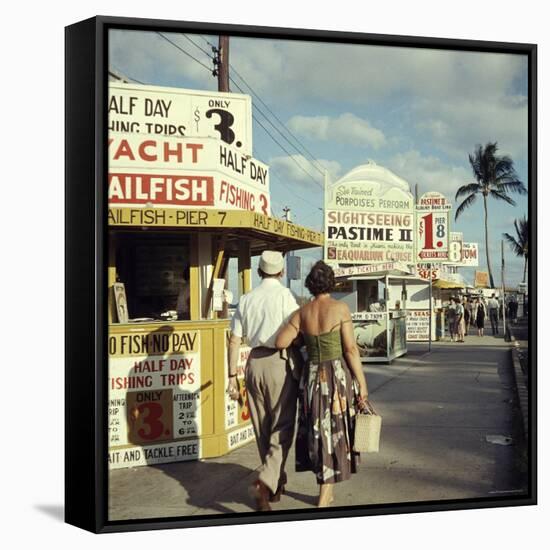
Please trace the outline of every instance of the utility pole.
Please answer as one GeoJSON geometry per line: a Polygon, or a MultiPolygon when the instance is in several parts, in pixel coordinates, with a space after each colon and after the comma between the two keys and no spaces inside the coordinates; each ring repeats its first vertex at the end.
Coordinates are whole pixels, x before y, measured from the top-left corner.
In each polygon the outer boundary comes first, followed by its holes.
{"type": "Polygon", "coordinates": [[[223,92],[230,92],[229,83],[229,37],[220,35],[218,43],[217,60],[218,91],[223,92]]]}
{"type": "Polygon", "coordinates": [[[501,239],[501,273],[502,295],[502,308],[503,326],[503,330],[504,338],[506,338],[506,308],[505,303],[506,299],[505,292],[505,276],[504,278],[505,271],[504,248],[504,243],[501,239]]]}
{"type": "Polygon", "coordinates": [[[431,353],[432,343],[432,316],[433,312],[432,293],[432,264],[430,263],[428,264],[429,270],[429,327],[428,352],[431,353]]]}

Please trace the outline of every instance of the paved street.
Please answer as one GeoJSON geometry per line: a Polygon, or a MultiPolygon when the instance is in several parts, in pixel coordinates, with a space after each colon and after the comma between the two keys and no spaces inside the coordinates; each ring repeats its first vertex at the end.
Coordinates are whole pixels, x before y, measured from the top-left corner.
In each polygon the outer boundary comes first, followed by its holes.
{"type": "MultiPolygon", "coordinates": [[[[388,365],[366,365],[366,370],[371,400],[383,417],[381,451],[377,454],[363,455],[359,472],[351,480],[335,486],[335,506],[488,497],[523,493],[526,488],[526,467],[522,443],[522,425],[516,397],[509,344],[501,337],[486,336],[482,338],[471,335],[464,344],[447,342],[433,344],[431,353],[427,354],[427,344],[410,345],[408,355],[388,365]],[[504,436],[513,438],[511,446],[487,442],[486,436],[504,436]]],[[[255,444],[250,444],[224,457],[209,460],[112,471],[110,475],[110,503],[111,519],[140,518],[251,511],[253,504],[247,494],[247,486],[255,479],[258,460],[255,444]]],[[[290,458],[288,492],[279,503],[273,505],[273,510],[307,508],[315,506],[318,489],[312,473],[294,473],[292,454],[290,458]]]]}

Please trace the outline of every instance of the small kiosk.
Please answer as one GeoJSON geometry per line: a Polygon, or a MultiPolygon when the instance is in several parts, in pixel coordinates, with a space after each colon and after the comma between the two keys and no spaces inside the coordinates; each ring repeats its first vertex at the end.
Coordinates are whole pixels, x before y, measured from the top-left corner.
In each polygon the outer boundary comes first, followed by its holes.
{"type": "Polygon", "coordinates": [[[236,273],[239,295],[252,287],[251,259],[266,249],[289,251],[322,246],[324,237],[316,231],[270,216],[269,167],[252,156],[251,97],[237,94],[111,83],[109,107],[108,251],[109,321],[109,392],[109,469],[113,469],[221,456],[254,439],[243,380],[249,347],[242,345],[238,375],[242,387],[240,401],[231,401],[226,393],[228,344],[231,310],[239,298],[230,298],[227,286],[230,271],[236,273]]]}
{"type": "Polygon", "coordinates": [[[427,284],[426,282],[412,274],[405,265],[397,263],[386,263],[334,269],[338,280],[337,291],[334,296],[346,302],[351,309],[357,345],[363,362],[388,362],[407,353],[407,337],[408,315],[407,308],[408,284],[427,284]]]}

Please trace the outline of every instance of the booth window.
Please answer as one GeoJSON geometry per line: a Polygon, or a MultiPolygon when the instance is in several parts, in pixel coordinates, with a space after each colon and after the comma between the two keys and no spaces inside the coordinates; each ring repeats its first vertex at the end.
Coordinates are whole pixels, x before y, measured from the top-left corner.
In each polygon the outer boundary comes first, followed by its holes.
{"type": "Polygon", "coordinates": [[[146,236],[132,233],[124,234],[118,233],[116,240],[116,266],[117,282],[121,282],[125,285],[128,310],[130,318],[151,318],[157,320],[165,320],[167,312],[171,312],[172,319],[185,320],[190,319],[190,286],[189,281],[190,247],[189,236],[181,235],[175,236],[163,235],[161,240],[153,234],[146,236]]]}

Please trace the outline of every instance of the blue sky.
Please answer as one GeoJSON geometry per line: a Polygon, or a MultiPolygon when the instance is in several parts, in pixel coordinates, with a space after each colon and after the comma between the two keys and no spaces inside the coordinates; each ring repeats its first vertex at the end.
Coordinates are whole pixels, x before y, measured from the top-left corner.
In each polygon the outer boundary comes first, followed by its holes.
{"type": "MultiPolygon", "coordinates": [[[[390,169],[409,182],[412,191],[417,183],[421,192],[440,191],[453,200],[458,186],[474,181],[468,159],[476,144],[497,141],[500,153],[512,155],[519,178],[527,185],[527,123],[527,58],[523,56],[423,49],[230,38],[230,63],[278,117],[286,125],[333,178],[338,178],[356,166],[371,160],[390,169]]],[[[217,90],[217,80],[203,67],[154,33],[135,31],[110,31],[110,66],[122,74],[148,84],[217,90]]],[[[254,156],[270,165],[272,214],[281,217],[283,206],[290,206],[295,223],[321,229],[323,198],[320,186],[321,176],[304,157],[290,147],[260,116],[260,120],[292,155],[294,160],[276,144],[255,121],[253,128],[254,156]]],[[[489,230],[491,262],[496,284],[500,284],[500,242],[503,231],[514,234],[513,221],[527,214],[527,197],[513,196],[517,207],[489,201],[489,230]]],[[[452,225],[452,231],[462,231],[466,241],[480,242],[480,269],[486,268],[482,203],[480,199],[452,225]]],[[[506,285],[516,285],[522,278],[523,260],[516,258],[505,244],[506,285]]],[[[207,66],[212,66],[207,56],[182,35],[166,34],[176,43],[207,66]]],[[[217,45],[217,36],[187,35],[203,48],[208,49],[206,40],[217,45]]],[[[320,251],[302,253],[305,267],[320,256],[320,251]]],[[[473,269],[461,269],[467,280],[473,281],[473,269]]],[[[265,108],[253,97],[253,102],[269,115],[265,108]]],[[[230,73],[240,86],[244,87],[235,73],[230,73]]]]}

